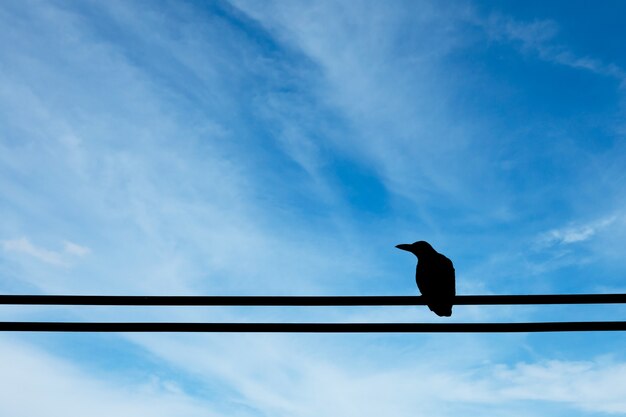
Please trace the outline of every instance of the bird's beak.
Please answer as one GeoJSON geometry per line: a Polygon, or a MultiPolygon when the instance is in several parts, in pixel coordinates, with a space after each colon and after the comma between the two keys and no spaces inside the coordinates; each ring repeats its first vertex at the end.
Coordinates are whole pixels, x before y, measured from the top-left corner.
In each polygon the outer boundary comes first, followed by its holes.
{"type": "Polygon", "coordinates": [[[399,244],[395,246],[395,247],[399,249],[411,252],[411,245],[409,244],[399,244]]]}

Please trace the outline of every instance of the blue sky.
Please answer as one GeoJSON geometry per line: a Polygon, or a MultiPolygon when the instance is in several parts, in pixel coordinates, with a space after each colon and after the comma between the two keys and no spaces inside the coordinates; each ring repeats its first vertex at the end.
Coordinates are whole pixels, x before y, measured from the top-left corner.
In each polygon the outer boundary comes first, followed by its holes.
{"type": "MultiPolygon", "coordinates": [[[[214,2],[34,1],[2,1],[0,15],[0,291],[6,293],[257,295],[414,295],[414,260],[393,245],[425,239],[455,262],[459,294],[591,293],[626,292],[626,190],[626,98],[625,4],[621,2],[449,2],[425,1],[214,2]]],[[[171,416],[412,416],[501,415],[592,416],[626,414],[626,336],[620,333],[574,334],[360,335],[0,334],[3,363],[0,414],[13,416],[124,415],[171,416]]],[[[1,307],[3,320],[306,321],[503,321],[620,319],[626,312],[622,306],[460,307],[451,319],[439,319],[423,307],[290,309],[282,308],[87,308],[1,307]]]]}

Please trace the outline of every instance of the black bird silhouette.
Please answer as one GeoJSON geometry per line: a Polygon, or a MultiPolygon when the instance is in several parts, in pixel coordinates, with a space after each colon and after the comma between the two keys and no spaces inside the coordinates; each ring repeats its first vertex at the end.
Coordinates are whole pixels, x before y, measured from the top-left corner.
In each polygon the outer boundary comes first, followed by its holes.
{"type": "Polygon", "coordinates": [[[431,311],[435,312],[438,316],[451,316],[453,301],[455,294],[455,271],[452,263],[450,259],[434,250],[432,246],[425,241],[418,241],[411,244],[400,244],[395,247],[413,253],[418,259],[416,270],[416,280],[417,286],[431,311]]]}

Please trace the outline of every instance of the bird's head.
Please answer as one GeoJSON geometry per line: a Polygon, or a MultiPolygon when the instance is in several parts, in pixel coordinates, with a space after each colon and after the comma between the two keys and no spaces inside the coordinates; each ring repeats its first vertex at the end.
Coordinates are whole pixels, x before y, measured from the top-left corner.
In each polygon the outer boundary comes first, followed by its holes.
{"type": "Polygon", "coordinates": [[[432,246],[428,242],[424,241],[418,241],[411,244],[402,244],[396,245],[396,248],[410,252],[417,256],[418,258],[422,255],[428,254],[434,252],[435,252],[432,246]]]}

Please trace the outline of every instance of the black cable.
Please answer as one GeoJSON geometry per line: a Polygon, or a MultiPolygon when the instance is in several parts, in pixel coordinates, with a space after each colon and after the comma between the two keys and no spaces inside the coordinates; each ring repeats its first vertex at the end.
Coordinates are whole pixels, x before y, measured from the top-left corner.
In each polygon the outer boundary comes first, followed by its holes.
{"type": "MultiPolygon", "coordinates": [[[[82,295],[0,295],[0,305],[60,305],[109,306],[412,306],[425,304],[421,296],[104,296],[82,295]]],[[[453,305],[519,305],[542,304],[603,304],[626,303],[626,294],[555,294],[553,295],[460,295],[455,297],[453,305]]]]}
{"type": "Polygon", "coordinates": [[[609,331],[626,331],[626,321],[605,321],[603,322],[548,322],[526,323],[371,323],[171,323],[164,323],[152,322],[148,323],[94,322],[0,322],[0,331],[5,332],[162,332],[192,332],[225,333],[241,332],[250,333],[470,333],[552,332],[609,331]]]}

